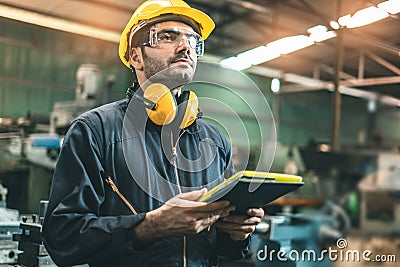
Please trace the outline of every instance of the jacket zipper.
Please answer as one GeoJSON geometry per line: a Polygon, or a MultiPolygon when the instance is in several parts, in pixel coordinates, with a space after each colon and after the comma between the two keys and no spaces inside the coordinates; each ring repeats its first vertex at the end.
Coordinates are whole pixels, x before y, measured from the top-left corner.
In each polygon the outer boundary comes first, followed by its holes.
{"type": "MultiPolygon", "coordinates": [[[[173,133],[171,130],[171,140],[172,152],[174,169],[179,193],[182,193],[179,176],[178,174],[177,159],[176,147],[182,135],[184,134],[185,130],[183,130],[178,137],[175,143],[175,145],[173,141],[173,133]]],[[[186,249],[187,248],[186,243],[186,235],[184,235],[183,238],[183,267],[185,267],[187,266],[187,262],[186,249]]]]}
{"type": "Polygon", "coordinates": [[[105,181],[110,185],[112,189],[120,198],[131,211],[134,215],[135,215],[139,214],[137,212],[129,202],[123,195],[119,190],[118,188],[112,180],[111,177],[107,177],[106,179],[105,177],[105,181]]]}

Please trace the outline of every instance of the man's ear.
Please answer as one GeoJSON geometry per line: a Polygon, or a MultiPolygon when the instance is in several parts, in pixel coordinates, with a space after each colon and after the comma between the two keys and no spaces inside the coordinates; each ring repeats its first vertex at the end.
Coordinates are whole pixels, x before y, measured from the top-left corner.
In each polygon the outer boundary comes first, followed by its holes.
{"type": "Polygon", "coordinates": [[[130,59],[129,57],[130,65],[131,65],[137,70],[142,70],[143,68],[143,58],[141,49],[138,47],[133,47],[132,49],[131,47],[130,59]]]}

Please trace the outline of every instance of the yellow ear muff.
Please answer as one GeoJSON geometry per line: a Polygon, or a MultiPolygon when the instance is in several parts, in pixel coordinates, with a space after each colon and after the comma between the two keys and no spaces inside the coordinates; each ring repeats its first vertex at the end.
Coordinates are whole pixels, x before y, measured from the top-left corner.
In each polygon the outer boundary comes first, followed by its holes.
{"type": "Polygon", "coordinates": [[[176,115],[177,111],[177,106],[175,98],[171,93],[169,89],[166,85],[159,83],[155,83],[148,86],[144,92],[144,98],[156,103],[154,110],[146,108],[147,113],[152,122],[158,125],[163,125],[170,124],[174,119],[176,115]]]}
{"type": "Polygon", "coordinates": [[[173,122],[177,126],[182,129],[187,127],[193,123],[196,119],[198,114],[198,99],[195,93],[191,91],[183,91],[178,99],[175,98],[166,85],[159,83],[155,83],[148,86],[144,92],[142,101],[144,102],[148,116],[152,122],[158,125],[167,125],[173,122]]]}
{"type": "Polygon", "coordinates": [[[180,103],[179,110],[183,109],[184,110],[184,114],[179,128],[183,129],[189,126],[196,120],[198,113],[198,99],[195,93],[191,91],[183,91],[182,94],[181,98],[184,98],[180,101],[178,100],[179,105],[180,103]],[[183,101],[187,103],[186,104],[181,102],[183,101]],[[184,94],[186,94],[189,96],[184,96],[184,94]]]}

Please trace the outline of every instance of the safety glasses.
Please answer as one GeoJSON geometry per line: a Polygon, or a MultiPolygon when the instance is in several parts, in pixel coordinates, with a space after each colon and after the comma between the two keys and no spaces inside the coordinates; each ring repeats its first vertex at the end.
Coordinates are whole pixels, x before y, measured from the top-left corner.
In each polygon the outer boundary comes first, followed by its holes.
{"type": "Polygon", "coordinates": [[[182,45],[182,41],[186,41],[190,48],[195,51],[197,56],[199,57],[203,56],[204,52],[204,41],[200,35],[195,32],[179,27],[171,27],[160,29],[155,28],[157,27],[152,27],[149,32],[142,37],[142,41],[141,45],[153,47],[157,47],[178,46],[182,45]]]}

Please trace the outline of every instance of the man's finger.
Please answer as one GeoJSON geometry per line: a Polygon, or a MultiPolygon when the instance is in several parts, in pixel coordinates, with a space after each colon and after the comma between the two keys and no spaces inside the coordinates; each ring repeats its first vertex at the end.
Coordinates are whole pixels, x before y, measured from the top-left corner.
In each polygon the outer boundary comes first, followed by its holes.
{"type": "Polygon", "coordinates": [[[248,219],[249,219],[249,216],[245,215],[232,215],[222,219],[222,221],[229,223],[242,224],[248,219]]]}
{"type": "Polygon", "coordinates": [[[197,200],[207,192],[207,188],[204,188],[200,190],[195,190],[190,192],[182,193],[176,196],[179,198],[191,201],[195,201],[197,200]]]}
{"type": "MultiPolygon", "coordinates": [[[[229,201],[215,201],[217,202],[207,203],[205,204],[207,205],[198,206],[200,207],[196,208],[196,212],[211,212],[226,208],[230,211],[234,210],[235,208],[234,206],[230,206],[230,205],[229,201]]],[[[206,203],[204,202],[198,202],[201,203],[206,203]]]]}
{"type": "Polygon", "coordinates": [[[213,219],[213,223],[218,220],[225,217],[229,216],[229,212],[232,210],[230,205],[229,207],[211,211],[204,212],[202,211],[197,211],[194,214],[198,216],[198,218],[203,219],[208,219],[212,218],[213,219]]]}
{"type": "Polygon", "coordinates": [[[252,208],[247,210],[247,214],[251,217],[255,216],[256,217],[262,218],[264,215],[264,210],[261,208],[252,208]]]}
{"type": "Polygon", "coordinates": [[[236,218],[232,219],[230,217],[222,218],[221,221],[228,223],[239,225],[257,225],[261,222],[261,218],[257,217],[236,218]]]}
{"type": "Polygon", "coordinates": [[[220,220],[215,223],[215,226],[219,227],[221,229],[230,233],[234,231],[239,232],[250,233],[254,231],[256,226],[256,224],[247,224],[249,225],[241,224],[229,223],[223,222],[220,220]]]}

